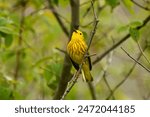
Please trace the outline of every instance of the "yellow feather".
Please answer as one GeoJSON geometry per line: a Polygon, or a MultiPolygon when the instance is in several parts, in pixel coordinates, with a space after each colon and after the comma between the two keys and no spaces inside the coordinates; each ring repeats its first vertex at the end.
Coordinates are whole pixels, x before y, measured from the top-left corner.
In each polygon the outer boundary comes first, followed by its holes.
{"type": "MultiPolygon", "coordinates": [[[[84,40],[84,38],[82,32],[78,30],[74,31],[72,35],[71,40],[68,44],[67,47],[67,51],[69,55],[72,60],[73,61],[77,64],[80,65],[84,56],[85,53],[87,49],[87,46],[84,40]]],[[[88,62],[91,62],[87,59],[86,59],[82,67],[82,70],[81,70],[84,82],[85,80],[87,81],[91,81],[93,80],[92,76],[90,72],[90,64],[92,64],[88,62]]]]}

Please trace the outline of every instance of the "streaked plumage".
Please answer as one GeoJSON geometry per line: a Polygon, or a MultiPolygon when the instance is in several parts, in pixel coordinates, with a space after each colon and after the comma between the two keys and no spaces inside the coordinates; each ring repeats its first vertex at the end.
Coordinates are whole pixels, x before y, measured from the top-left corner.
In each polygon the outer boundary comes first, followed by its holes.
{"type": "MultiPolygon", "coordinates": [[[[81,65],[82,60],[87,49],[87,46],[84,40],[84,37],[82,32],[78,30],[75,30],[72,35],[71,40],[68,44],[67,47],[67,51],[73,64],[77,71],[79,68],[80,63],[81,65]]],[[[83,64],[81,71],[82,73],[83,79],[87,81],[92,81],[93,79],[91,75],[90,70],[92,69],[90,57],[88,57],[83,64]]]]}

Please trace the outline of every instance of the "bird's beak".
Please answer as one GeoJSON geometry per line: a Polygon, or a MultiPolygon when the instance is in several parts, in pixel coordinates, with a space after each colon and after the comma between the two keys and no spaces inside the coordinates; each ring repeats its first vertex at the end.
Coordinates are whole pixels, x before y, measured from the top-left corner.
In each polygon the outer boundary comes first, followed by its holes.
{"type": "Polygon", "coordinates": [[[76,32],[77,33],[76,29],[74,27],[73,32],[76,32]]]}

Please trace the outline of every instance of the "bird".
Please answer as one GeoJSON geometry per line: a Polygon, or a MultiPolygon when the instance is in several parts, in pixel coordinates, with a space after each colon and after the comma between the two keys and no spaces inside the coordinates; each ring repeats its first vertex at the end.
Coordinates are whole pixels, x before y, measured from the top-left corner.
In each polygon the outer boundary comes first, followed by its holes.
{"type": "MultiPolygon", "coordinates": [[[[90,72],[90,71],[92,68],[91,60],[89,56],[88,57],[87,56],[83,62],[84,54],[85,56],[87,49],[88,48],[86,43],[85,40],[83,33],[79,30],[77,30],[75,29],[72,34],[71,39],[68,44],[67,47],[67,52],[71,61],[73,65],[76,70],[79,70],[79,67],[82,62],[82,61],[83,61],[82,67],[81,70],[83,81],[89,82],[93,81],[93,78],[90,72]]],[[[89,55],[89,53],[87,54],[89,55]]]]}

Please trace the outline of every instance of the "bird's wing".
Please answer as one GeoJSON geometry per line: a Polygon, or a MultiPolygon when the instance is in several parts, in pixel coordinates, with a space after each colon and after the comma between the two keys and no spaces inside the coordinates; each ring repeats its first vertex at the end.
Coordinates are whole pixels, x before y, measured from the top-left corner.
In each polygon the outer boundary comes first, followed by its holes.
{"type": "Polygon", "coordinates": [[[79,68],[79,65],[76,63],[70,58],[71,61],[76,70],[80,69],[79,68]]]}
{"type": "MultiPolygon", "coordinates": [[[[79,68],[79,65],[70,58],[71,61],[76,70],[80,69],[79,68]]],[[[89,57],[87,58],[88,60],[90,70],[92,70],[91,58],[89,57]]],[[[89,53],[88,54],[89,56],[89,53]]]]}
{"type": "MultiPolygon", "coordinates": [[[[91,58],[89,57],[88,58],[89,66],[90,70],[92,70],[91,58]]],[[[89,53],[87,54],[89,55],[89,53]]]]}

